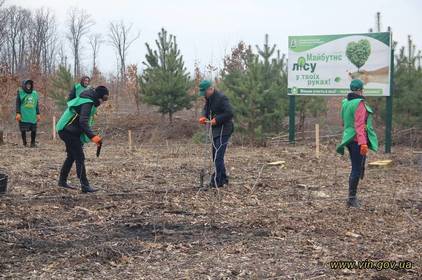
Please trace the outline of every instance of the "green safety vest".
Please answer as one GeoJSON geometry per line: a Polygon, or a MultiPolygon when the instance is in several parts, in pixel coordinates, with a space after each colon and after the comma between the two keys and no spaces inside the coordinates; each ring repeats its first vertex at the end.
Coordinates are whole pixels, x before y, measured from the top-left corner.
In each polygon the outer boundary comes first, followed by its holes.
{"type": "Polygon", "coordinates": [[[80,94],[91,87],[89,85],[86,87],[82,87],[84,86],[80,83],[78,83],[74,85],[75,89],[75,95],[76,97],[80,97],[80,94]]]}
{"type": "Polygon", "coordinates": [[[342,141],[340,145],[338,145],[336,151],[343,155],[344,153],[344,147],[348,145],[352,141],[353,141],[356,135],[355,126],[355,113],[358,107],[360,102],[363,101],[368,114],[366,126],[366,130],[368,139],[368,148],[376,152],[378,149],[378,143],[377,136],[374,129],[372,124],[373,114],[373,110],[367,105],[363,99],[358,98],[351,100],[344,99],[342,102],[342,106],[341,115],[343,122],[344,128],[342,141]]]}
{"type": "MultiPolygon", "coordinates": [[[[78,116],[77,112],[75,111],[75,107],[88,103],[93,103],[93,100],[92,100],[88,98],[79,97],[77,98],[70,100],[72,101],[67,102],[67,108],[62,115],[59,120],[56,126],[56,131],[58,132],[62,131],[65,127],[72,123],[78,116]]],[[[91,128],[94,123],[94,115],[96,114],[97,108],[93,105],[90,114],[88,123],[91,128]]],[[[85,133],[81,133],[81,141],[84,143],[88,143],[91,141],[85,133]]]]}
{"type": "Polygon", "coordinates": [[[19,96],[21,103],[20,107],[21,121],[22,122],[30,123],[35,124],[37,123],[37,114],[36,110],[38,103],[38,94],[34,89],[31,93],[27,93],[21,88],[19,88],[19,96]]]}

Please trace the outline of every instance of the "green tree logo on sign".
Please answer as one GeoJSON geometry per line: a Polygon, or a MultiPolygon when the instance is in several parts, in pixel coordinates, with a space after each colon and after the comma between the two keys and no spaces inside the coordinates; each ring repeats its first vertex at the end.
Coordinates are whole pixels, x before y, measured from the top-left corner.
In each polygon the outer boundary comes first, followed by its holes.
{"type": "Polygon", "coordinates": [[[348,43],[346,50],[346,55],[350,62],[355,65],[358,69],[358,73],[360,69],[364,64],[365,64],[369,57],[371,53],[371,47],[370,42],[366,39],[362,39],[357,42],[352,42],[348,43]]]}

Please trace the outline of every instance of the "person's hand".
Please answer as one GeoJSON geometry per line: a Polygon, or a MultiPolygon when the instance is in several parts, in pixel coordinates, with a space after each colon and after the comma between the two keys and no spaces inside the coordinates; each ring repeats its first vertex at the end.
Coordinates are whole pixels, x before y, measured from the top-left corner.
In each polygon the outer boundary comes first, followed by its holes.
{"type": "Polygon", "coordinates": [[[97,146],[101,145],[102,141],[102,138],[100,136],[96,135],[90,140],[93,142],[96,144],[97,144],[97,146]]]}
{"type": "Polygon", "coordinates": [[[368,153],[368,146],[366,145],[360,145],[360,153],[362,156],[366,156],[368,153]]]}
{"type": "Polygon", "coordinates": [[[214,126],[218,125],[217,124],[217,122],[216,118],[213,118],[211,121],[211,125],[214,126]]]}
{"type": "Polygon", "coordinates": [[[205,125],[207,121],[207,118],[205,117],[201,117],[200,119],[199,117],[199,122],[201,125],[205,125]]]}
{"type": "Polygon", "coordinates": [[[38,123],[41,119],[40,114],[37,114],[37,121],[38,123]]]}
{"type": "Polygon", "coordinates": [[[21,114],[17,113],[16,116],[16,121],[19,122],[21,121],[21,114]]]}

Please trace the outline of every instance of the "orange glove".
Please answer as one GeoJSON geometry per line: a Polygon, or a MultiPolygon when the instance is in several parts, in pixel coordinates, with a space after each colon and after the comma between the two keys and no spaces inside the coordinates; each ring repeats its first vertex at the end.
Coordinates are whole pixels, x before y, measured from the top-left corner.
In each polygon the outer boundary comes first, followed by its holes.
{"type": "Polygon", "coordinates": [[[217,125],[217,121],[216,118],[213,118],[211,121],[211,125],[213,126],[217,125]]]}
{"type": "Polygon", "coordinates": [[[40,115],[38,113],[37,115],[37,121],[38,123],[41,119],[40,115]]]}
{"type": "Polygon", "coordinates": [[[201,117],[199,120],[199,122],[201,125],[205,125],[207,121],[207,118],[205,117],[201,117]]]}
{"type": "Polygon", "coordinates": [[[19,122],[21,121],[21,114],[17,113],[16,116],[16,121],[19,122]]]}
{"type": "Polygon", "coordinates": [[[360,145],[360,153],[362,156],[366,156],[368,153],[368,146],[366,145],[360,145]]]}
{"type": "Polygon", "coordinates": [[[96,135],[92,138],[91,137],[91,141],[98,145],[100,145],[102,142],[102,138],[100,136],[96,135]]]}

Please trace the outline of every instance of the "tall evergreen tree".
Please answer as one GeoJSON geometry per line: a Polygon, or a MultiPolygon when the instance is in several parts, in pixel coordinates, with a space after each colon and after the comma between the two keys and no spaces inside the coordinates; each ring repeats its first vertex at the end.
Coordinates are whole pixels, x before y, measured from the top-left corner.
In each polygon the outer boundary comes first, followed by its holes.
{"type": "Polygon", "coordinates": [[[418,58],[416,54],[416,48],[409,35],[409,39],[407,49],[407,56],[406,54],[406,50],[403,46],[396,57],[394,81],[394,91],[393,95],[394,101],[394,119],[396,123],[403,127],[422,126],[422,110],[421,112],[422,104],[422,70],[417,62],[418,58]]]}
{"type": "Polygon", "coordinates": [[[250,49],[242,47],[243,53],[248,55],[239,55],[239,50],[235,49],[232,51],[238,57],[242,58],[243,62],[238,62],[237,65],[244,65],[244,67],[232,67],[224,69],[223,74],[223,88],[230,99],[235,111],[236,124],[239,130],[244,132],[253,139],[259,141],[263,140],[266,133],[274,133],[280,131],[282,127],[282,120],[286,113],[287,103],[286,99],[287,79],[286,71],[285,56],[280,56],[279,51],[275,57],[276,45],[270,46],[268,42],[268,35],[266,35],[264,47],[261,49],[257,46],[258,54],[253,53],[250,49]]]}
{"type": "Polygon", "coordinates": [[[172,122],[173,114],[178,111],[191,108],[194,97],[188,95],[188,91],[191,85],[190,77],[184,65],[183,58],[176,42],[176,36],[168,35],[167,30],[163,29],[158,34],[158,40],[155,41],[157,50],[153,50],[147,42],[146,45],[147,48],[146,61],[142,63],[147,66],[140,78],[141,98],[148,104],[158,106],[160,113],[168,115],[170,122],[172,122]]]}

